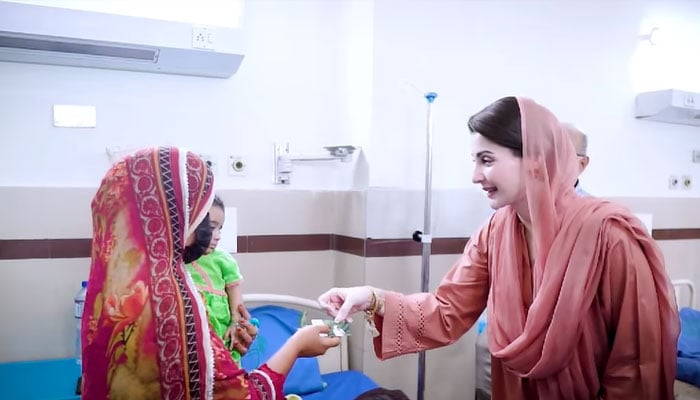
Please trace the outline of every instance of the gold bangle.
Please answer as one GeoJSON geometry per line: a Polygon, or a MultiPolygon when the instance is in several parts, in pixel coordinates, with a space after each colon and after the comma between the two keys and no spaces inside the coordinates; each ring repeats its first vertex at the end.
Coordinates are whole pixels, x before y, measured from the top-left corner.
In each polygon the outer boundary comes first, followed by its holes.
{"type": "Polygon", "coordinates": [[[376,302],[376,308],[375,313],[379,313],[383,316],[385,312],[385,299],[381,291],[382,290],[377,289],[375,293],[377,301],[376,302]]]}
{"type": "Polygon", "coordinates": [[[376,293],[376,289],[372,288],[372,299],[369,306],[365,311],[365,318],[367,322],[369,331],[373,337],[378,337],[380,333],[376,327],[374,320],[376,313],[380,306],[380,301],[376,293]]]}
{"type": "Polygon", "coordinates": [[[365,310],[366,313],[374,314],[376,312],[377,308],[377,299],[376,292],[373,288],[371,289],[372,297],[369,305],[365,310]]]}

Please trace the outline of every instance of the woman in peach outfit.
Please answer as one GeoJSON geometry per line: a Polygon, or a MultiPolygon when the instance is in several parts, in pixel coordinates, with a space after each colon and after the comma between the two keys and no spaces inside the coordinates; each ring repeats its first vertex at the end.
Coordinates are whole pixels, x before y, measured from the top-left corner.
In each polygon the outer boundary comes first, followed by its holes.
{"type": "Polygon", "coordinates": [[[550,111],[530,99],[507,97],[493,103],[468,120],[473,139],[471,148],[475,166],[473,182],[483,188],[495,213],[466,246],[463,255],[443,279],[436,292],[407,295],[370,287],[334,288],[319,297],[320,304],[339,321],[356,311],[368,311],[380,335],[374,338],[375,354],[383,359],[451,344],[469,330],[487,305],[489,346],[492,357],[492,399],[672,399],[679,323],[671,283],[665,271],[662,254],[640,221],[622,206],[592,197],[578,197],[573,190],[577,175],[576,155],[567,131],[550,111]]]}

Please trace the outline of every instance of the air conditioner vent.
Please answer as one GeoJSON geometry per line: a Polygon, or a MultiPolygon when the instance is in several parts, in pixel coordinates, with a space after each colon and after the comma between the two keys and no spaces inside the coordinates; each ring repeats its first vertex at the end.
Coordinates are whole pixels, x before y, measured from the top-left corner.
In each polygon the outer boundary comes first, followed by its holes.
{"type": "Polygon", "coordinates": [[[86,68],[92,68],[205,77],[228,78],[236,73],[244,58],[244,42],[242,32],[240,28],[194,26],[190,23],[128,16],[117,14],[20,3],[0,0],[0,63],[6,62],[86,68]],[[205,48],[196,41],[203,28],[212,33],[205,48]]]}
{"type": "Polygon", "coordinates": [[[0,32],[0,48],[28,50],[31,51],[42,51],[66,54],[106,57],[151,62],[156,62],[158,57],[158,51],[153,49],[140,48],[115,44],[106,44],[90,43],[86,41],[72,41],[66,38],[30,37],[16,37],[4,32],[0,32]]]}
{"type": "Polygon", "coordinates": [[[669,89],[658,91],[639,93],[636,98],[635,118],[661,122],[696,126],[700,126],[700,93],[691,92],[674,89],[669,89]]]}

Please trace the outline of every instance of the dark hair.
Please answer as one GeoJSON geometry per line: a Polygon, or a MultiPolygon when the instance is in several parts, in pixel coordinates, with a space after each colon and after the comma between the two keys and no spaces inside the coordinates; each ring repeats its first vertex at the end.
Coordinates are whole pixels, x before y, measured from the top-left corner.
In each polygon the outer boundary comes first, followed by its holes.
{"type": "Polygon", "coordinates": [[[469,118],[468,125],[471,133],[479,133],[487,139],[501,146],[511,149],[516,156],[521,157],[523,153],[521,117],[519,106],[516,98],[511,96],[502,98],[489,105],[479,112],[469,118]]]}
{"type": "Polygon", "coordinates": [[[196,260],[205,254],[211,242],[213,231],[210,221],[210,217],[208,212],[205,217],[195,229],[195,242],[192,244],[185,247],[183,254],[183,259],[184,263],[188,264],[196,260]]]}
{"type": "Polygon", "coordinates": [[[225,207],[223,202],[219,196],[217,195],[214,196],[212,207],[213,206],[215,206],[220,208],[225,211],[225,207]]]}
{"type": "Polygon", "coordinates": [[[354,399],[356,400],[409,400],[408,396],[400,390],[391,390],[379,387],[381,388],[376,388],[363,393],[354,399]]]}

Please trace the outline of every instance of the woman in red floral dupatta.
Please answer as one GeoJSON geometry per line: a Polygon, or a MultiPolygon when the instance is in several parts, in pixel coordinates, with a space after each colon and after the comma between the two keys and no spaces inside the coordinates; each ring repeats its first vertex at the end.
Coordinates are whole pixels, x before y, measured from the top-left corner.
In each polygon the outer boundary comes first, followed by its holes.
{"type": "Polygon", "coordinates": [[[488,303],[487,331],[492,361],[492,399],[497,400],[672,399],[680,324],[672,287],[664,266],[662,253],[637,217],[624,207],[590,196],[577,196],[573,188],[578,174],[577,158],[567,129],[548,109],[527,98],[505,97],[493,103],[469,119],[475,168],[472,181],[483,189],[495,213],[465,247],[464,252],[434,292],[409,295],[367,287],[335,288],[320,296],[319,302],[339,321],[356,311],[369,310],[378,333],[373,342],[376,355],[383,359],[451,344],[471,328],[488,303]]]}
{"type": "Polygon", "coordinates": [[[211,332],[201,298],[184,267],[183,259],[201,256],[200,242],[208,242],[208,212],[213,199],[213,176],[203,161],[192,153],[168,147],[141,151],[118,162],[108,171],[92,203],[93,227],[92,261],[83,321],[83,399],[282,399],[282,386],[286,375],[297,356],[315,356],[338,344],[338,339],[318,336],[324,329],[315,326],[301,329],[265,365],[248,374],[236,365],[220,338],[211,332]]]}

